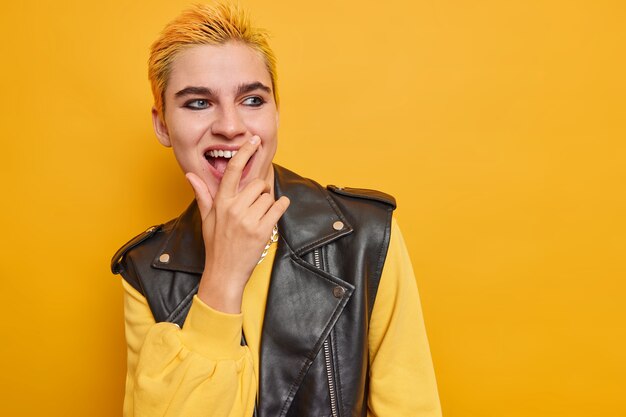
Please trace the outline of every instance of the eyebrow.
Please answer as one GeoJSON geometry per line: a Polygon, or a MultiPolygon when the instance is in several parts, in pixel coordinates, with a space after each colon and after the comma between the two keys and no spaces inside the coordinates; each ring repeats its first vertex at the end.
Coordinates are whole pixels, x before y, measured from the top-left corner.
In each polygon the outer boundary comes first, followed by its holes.
{"type": "MultiPolygon", "coordinates": [[[[189,95],[215,96],[214,91],[209,88],[205,87],[197,86],[188,86],[179,91],[175,93],[175,98],[183,97],[189,95]]],[[[259,89],[269,94],[271,93],[271,88],[267,86],[260,82],[256,81],[251,83],[244,83],[239,85],[236,92],[236,95],[241,95],[246,94],[259,89]]]]}
{"type": "Polygon", "coordinates": [[[237,89],[237,96],[242,95],[259,89],[264,91],[269,94],[270,92],[271,94],[271,88],[267,86],[262,83],[257,81],[258,82],[247,83],[239,85],[237,89]]]}
{"type": "Polygon", "coordinates": [[[206,87],[190,86],[188,86],[179,91],[175,93],[175,97],[177,98],[182,97],[188,95],[197,95],[210,96],[214,96],[214,94],[212,90],[206,87]]]}

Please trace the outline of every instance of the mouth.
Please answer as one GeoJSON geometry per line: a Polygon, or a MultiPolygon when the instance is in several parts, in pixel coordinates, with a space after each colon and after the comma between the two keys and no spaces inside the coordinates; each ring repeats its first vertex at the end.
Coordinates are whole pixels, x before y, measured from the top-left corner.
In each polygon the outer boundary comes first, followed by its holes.
{"type": "MultiPolygon", "coordinates": [[[[211,171],[220,181],[223,176],[227,166],[232,157],[234,157],[238,151],[237,149],[216,148],[207,150],[204,154],[204,157],[211,168],[211,171]]],[[[242,174],[242,179],[247,174],[256,154],[256,152],[247,162],[242,174]]]]}

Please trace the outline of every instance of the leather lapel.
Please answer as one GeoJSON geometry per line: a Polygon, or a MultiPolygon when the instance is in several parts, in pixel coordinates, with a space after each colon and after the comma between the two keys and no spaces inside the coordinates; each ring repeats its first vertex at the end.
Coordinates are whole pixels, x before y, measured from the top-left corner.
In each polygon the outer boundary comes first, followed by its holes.
{"type": "Polygon", "coordinates": [[[281,235],[296,254],[300,256],[318,247],[325,245],[338,238],[352,232],[352,227],[329,195],[328,191],[312,180],[304,178],[278,165],[274,165],[275,179],[274,190],[276,199],[284,195],[290,198],[291,203],[287,211],[281,218],[279,222],[279,230],[281,235]],[[343,224],[343,228],[339,230],[334,229],[333,225],[339,221],[343,224]]]}
{"type": "Polygon", "coordinates": [[[195,200],[185,210],[174,223],[168,237],[153,260],[152,266],[156,268],[165,270],[186,272],[201,275],[204,269],[205,251],[201,227],[201,216],[195,200]],[[165,259],[161,257],[167,255],[165,259]]]}
{"type": "Polygon", "coordinates": [[[349,233],[353,230],[325,190],[315,183],[275,165],[275,193],[277,198],[282,195],[290,197],[291,205],[279,222],[280,239],[273,267],[261,340],[259,387],[259,416],[285,416],[303,378],[354,291],[353,285],[329,274],[305,261],[300,256],[349,233]],[[336,220],[345,224],[343,229],[335,230],[332,225],[336,220]],[[344,293],[336,297],[333,292],[338,286],[344,289],[344,293]]]}

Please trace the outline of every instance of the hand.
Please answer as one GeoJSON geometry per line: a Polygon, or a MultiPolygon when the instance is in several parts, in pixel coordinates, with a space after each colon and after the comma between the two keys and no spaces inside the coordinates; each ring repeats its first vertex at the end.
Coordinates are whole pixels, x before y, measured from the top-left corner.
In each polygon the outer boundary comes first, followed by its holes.
{"type": "Polygon", "coordinates": [[[202,219],[202,230],[206,253],[205,267],[199,286],[198,297],[209,306],[219,311],[230,313],[239,313],[244,289],[271,235],[273,227],[289,206],[289,199],[284,196],[275,201],[270,193],[271,187],[265,180],[254,179],[239,192],[239,185],[244,167],[258,148],[260,141],[259,136],[253,136],[251,140],[243,145],[229,162],[214,199],[206,184],[201,178],[192,173],[185,174],[194,191],[202,219]]]}

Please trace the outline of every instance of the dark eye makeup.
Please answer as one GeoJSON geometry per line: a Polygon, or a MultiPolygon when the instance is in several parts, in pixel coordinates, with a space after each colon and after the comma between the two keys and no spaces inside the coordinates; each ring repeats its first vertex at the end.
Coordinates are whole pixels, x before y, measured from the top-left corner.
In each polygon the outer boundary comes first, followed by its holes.
{"type": "Polygon", "coordinates": [[[243,101],[244,104],[253,107],[258,107],[264,104],[266,102],[265,101],[262,97],[258,96],[249,96],[251,97],[246,97],[243,101]]]}
{"type": "Polygon", "coordinates": [[[196,110],[204,109],[210,106],[208,100],[204,99],[194,99],[186,102],[185,101],[184,107],[196,110]]]}

